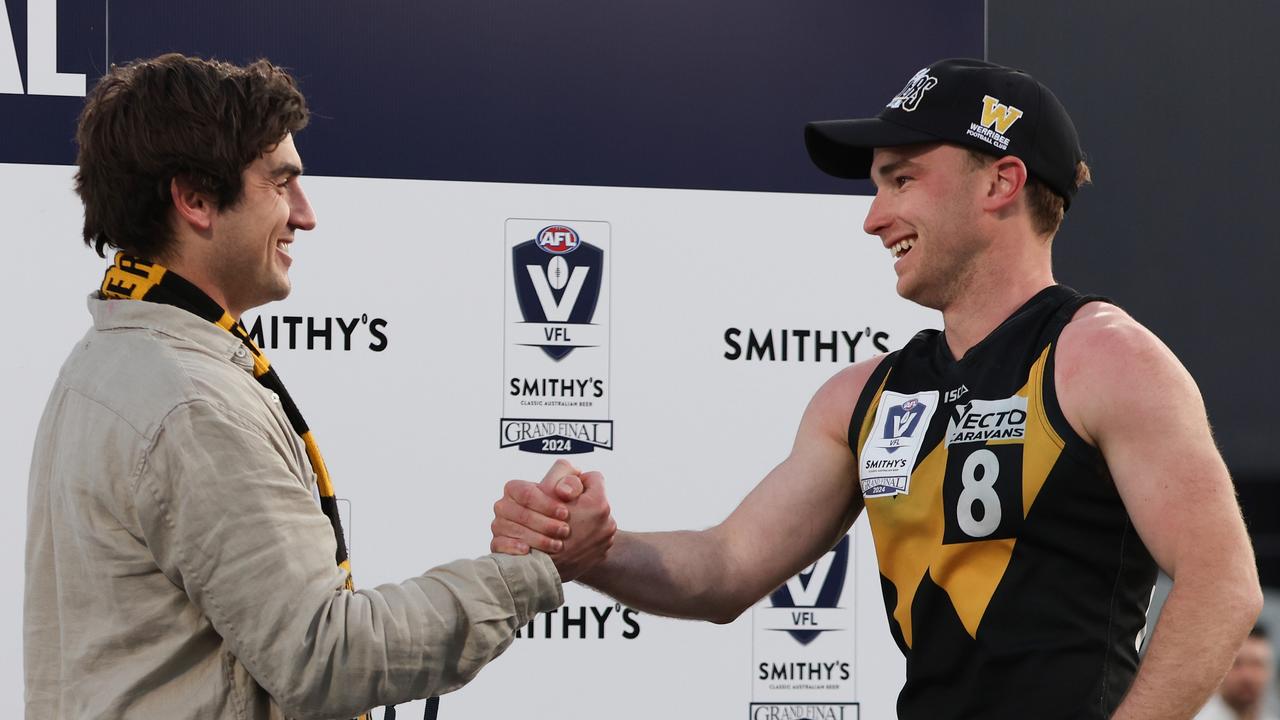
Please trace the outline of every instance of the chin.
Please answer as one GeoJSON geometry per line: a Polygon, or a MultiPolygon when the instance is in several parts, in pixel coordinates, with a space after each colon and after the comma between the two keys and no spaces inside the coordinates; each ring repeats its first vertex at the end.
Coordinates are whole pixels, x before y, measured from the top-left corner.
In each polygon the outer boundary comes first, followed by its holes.
{"type": "Polygon", "coordinates": [[[292,283],[287,271],[278,273],[274,279],[271,290],[275,297],[272,299],[283,299],[288,296],[291,291],[292,283]]]}
{"type": "Polygon", "coordinates": [[[937,310],[942,310],[946,303],[942,296],[935,288],[931,288],[921,283],[912,283],[900,277],[896,288],[898,293],[901,297],[921,306],[937,310]]]}
{"type": "Polygon", "coordinates": [[[903,298],[918,304],[926,304],[923,302],[925,294],[919,283],[914,281],[908,276],[904,275],[900,275],[897,280],[896,287],[897,294],[903,298]]]}

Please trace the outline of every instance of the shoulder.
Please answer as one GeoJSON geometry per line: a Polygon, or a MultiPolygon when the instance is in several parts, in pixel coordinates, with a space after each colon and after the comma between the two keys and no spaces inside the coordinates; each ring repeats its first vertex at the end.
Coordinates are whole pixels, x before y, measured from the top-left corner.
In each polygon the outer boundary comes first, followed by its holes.
{"type": "Polygon", "coordinates": [[[192,386],[188,375],[163,337],[145,329],[114,329],[106,331],[94,329],[89,333],[64,366],[61,379],[67,388],[112,411],[140,430],[155,428],[161,418],[192,396],[192,386]]]}
{"type": "Polygon", "coordinates": [[[111,411],[146,436],[152,436],[175,409],[195,401],[203,400],[231,407],[238,406],[251,399],[258,386],[249,373],[194,343],[143,328],[125,328],[106,331],[92,330],[64,365],[61,381],[68,389],[111,411]]]}
{"type": "Polygon", "coordinates": [[[826,434],[831,434],[844,438],[857,403],[872,376],[888,355],[880,355],[845,367],[830,378],[818,389],[805,412],[805,423],[817,425],[826,434]]]}
{"type": "Polygon", "coordinates": [[[1181,364],[1173,353],[1156,335],[1118,307],[1104,302],[1093,302],[1081,307],[1063,329],[1058,341],[1055,364],[1058,377],[1070,380],[1080,378],[1103,382],[1122,376],[1142,375],[1151,372],[1167,372],[1174,369],[1182,370],[1181,364]]]}
{"type": "Polygon", "coordinates": [[[815,395],[815,400],[830,402],[852,403],[857,401],[868,381],[888,355],[879,355],[845,367],[830,378],[821,386],[815,395]]]}
{"type": "Polygon", "coordinates": [[[1103,301],[1083,305],[1062,330],[1055,353],[1054,381],[1060,404],[1068,421],[1082,438],[1097,446],[1097,435],[1111,422],[1130,421],[1165,412],[1172,406],[1202,403],[1194,382],[1173,352],[1152,332],[1118,307],[1103,301]]]}
{"type": "Polygon", "coordinates": [[[1152,333],[1123,310],[1113,304],[1099,301],[1086,303],[1078,309],[1061,333],[1059,355],[1066,350],[1090,348],[1096,351],[1106,352],[1110,350],[1131,351],[1145,348],[1164,347],[1152,333]]]}

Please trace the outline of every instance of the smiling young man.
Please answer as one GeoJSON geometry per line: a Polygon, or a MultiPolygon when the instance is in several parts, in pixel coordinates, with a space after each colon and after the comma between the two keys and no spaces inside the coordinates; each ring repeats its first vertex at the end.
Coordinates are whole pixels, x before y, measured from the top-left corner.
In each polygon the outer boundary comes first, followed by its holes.
{"type": "Polygon", "coordinates": [[[299,180],[304,168],[293,138],[309,119],[304,100],[289,74],[265,61],[242,67],[173,54],[112,68],[89,95],[79,123],[77,189],[85,208],[84,240],[98,249],[119,249],[100,286],[87,300],[94,324],[63,365],[37,432],[29,485],[24,614],[26,715],[43,718],[350,718],[373,707],[456,690],[511,644],[517,628],[562,602],[561,583],[605,553],[614,529],[602,496],[573,512],[574,539],[563,542],[563,557],[494,555],[450,563],[399,583],[355,591],[333,488],[315,439],[276,371],[239,322],[243,311],[289,295],[292,242],[317,221],[299,180]]]}
{"type": "MultiPolygon", "coordinates": [[[[1025,73],[974,60],[943,60],[917,72],[876,118],[811,123],[805,131],[810,155],[820,168],[840,177],[873,179],[877,191],[863,226],[893,254],[899,294],[943,313],[944,331],[922,331],[901,350],[847,367],[819,389],[803,415],[792,451],[721,524],[701,532],[619,533],[612,553],[581,580],[646,611],[727,623],[833,546],[865,508],[874,537],[890,630],[908,662],[897,714],[903,720],[954,718],[997,720],[1108,718],[1165,720],[1191,717],[1216,685],[1259,611],[1261,599],[1251,548],[1224,464],[1214,445],[1197,387],[1170,350],[1115,305],[1054,283],[1050,247],[1068,205],[1088,176],[1072,121],[1051,91],[1025,73]],[[1157,565],[1175,580],[1141,666],[1138,654],[1157,565]]],[[[549,520],[515,511],[538,491],[572,498],[574,483],[512,484],[496,508],[494,550],[547,549],[549,520]]]]}

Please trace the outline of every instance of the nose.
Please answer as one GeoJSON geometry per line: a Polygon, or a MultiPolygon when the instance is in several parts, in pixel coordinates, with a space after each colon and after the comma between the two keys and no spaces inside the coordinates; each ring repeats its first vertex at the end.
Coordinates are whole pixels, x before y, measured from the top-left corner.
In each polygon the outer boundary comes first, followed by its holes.
{"type": "Polygon", "coordinates": [[[878,191],[874,197],[863,224],[863,231],[869,235],[878,235],[890,226],[891,219],[886,207],[887,203],[878,191]]]}
{"type": "Polygon", "coordinates": [[[311,230],[316,227],[317,221],[315,213],[301,185],[300,180],[296,180],[291,184],[292,188],[290,199],[290,212],[289,223],[292,228],[303,230],[311,230]]]}

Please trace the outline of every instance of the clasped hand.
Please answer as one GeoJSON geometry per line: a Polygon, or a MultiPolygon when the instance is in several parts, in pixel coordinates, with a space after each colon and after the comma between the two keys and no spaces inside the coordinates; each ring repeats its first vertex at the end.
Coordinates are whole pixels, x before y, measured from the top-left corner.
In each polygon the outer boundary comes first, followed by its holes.
{"type": "Polygon", "coordinates": [[[557,460],[539,484],[515,479],[505,484],[503,496],[494,504],[491,551],[519,555],[528,553],[531,548],[549,553],[564,583],[574,580],[604,560],[612,546],[617,527],[613,519],[604,489],[603,476],[597,472],[581,473],[565,460],[557,460]]]}

